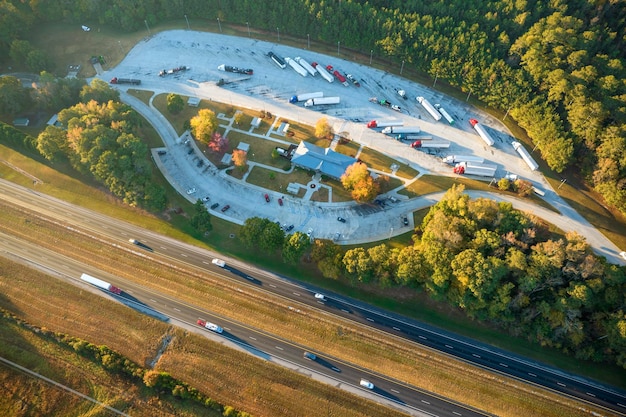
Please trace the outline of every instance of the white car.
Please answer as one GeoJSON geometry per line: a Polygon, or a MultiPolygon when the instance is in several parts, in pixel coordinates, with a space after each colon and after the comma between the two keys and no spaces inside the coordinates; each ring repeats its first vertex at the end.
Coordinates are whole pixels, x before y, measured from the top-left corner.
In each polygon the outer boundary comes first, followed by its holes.
{"type": "Polygon", "coordinates": [[[626,251],[623,251],[618,254],[621,256],[625,261],[626,259],[626,251]]]}
{"type": "Polygon", "coordinates": [[[225,261],[224,261],[220,259],[214,258],[212,261],[213,264],[220,267],[224,268],[225,266],[225,261]]]}
{"type": "Polygon", "coordinates": [[[190,188],[185,192],[189,195],[194,194],[196,192],[196,188],[190,188]]]}
{"type": "Polygon", "coordinates": [[[365,379],[361,379],[360,382],[360,384],[361,386],[371,390],[375,389],[374,388],[374,384],[371,382],[365,379]]]}
{"type": "Polygon", "coordinates": [[[315,293],[315,298],[322,301],[326,301],[326,297],[323,294],[319,293],[315,293]]]}

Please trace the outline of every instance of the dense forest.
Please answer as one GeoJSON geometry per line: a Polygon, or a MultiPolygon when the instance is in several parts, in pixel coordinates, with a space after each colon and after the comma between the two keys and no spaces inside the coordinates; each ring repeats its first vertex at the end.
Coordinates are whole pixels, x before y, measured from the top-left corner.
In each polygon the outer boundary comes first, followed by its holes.
{"type": "Polygon", "coordinates": [[[491,107],[509,115],[526,131],[550,168],[559,173],[574,166],[608,203],[626,214],[626,9],[618,0],[437,0],[425,2],[414,0],[254,0],[149,0],[96,2],[89,0],[40,1],[30,0],[0,0],[0,56],[21,59],[32,68],[51,66],[44,54],[21,42],[40,21],[63,21],[77,23],[96,22],[129,31],[143,30],[145,23],[152,24],[184,15],[239,24],[272,31],[279,26],[282,33],[330,43],[341,41],[342,46],[366,53],[372,50],[393,60],[402,60],[416,69],[448,83],[478,98],[491,107]]]}

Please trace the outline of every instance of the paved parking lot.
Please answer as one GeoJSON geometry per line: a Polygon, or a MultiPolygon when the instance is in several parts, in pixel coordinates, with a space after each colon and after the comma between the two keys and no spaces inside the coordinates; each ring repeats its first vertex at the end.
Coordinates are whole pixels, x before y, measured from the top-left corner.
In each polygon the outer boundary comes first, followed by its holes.
{"type": "MultiPolygon", "coordinates": [[[[500,122],[463,102],[446,96],[425,86],[413,83],[395,75],[338,57],[326,56],[310,51],[247,38],[232,37],[211,33],[178,30],[159,33],[137,44],[117,67],[100,76],[107,81],[114,77],[138,78],[142,81],[141,88],[159,93],[173,93],[228,103],[256,111],[267,111],[296,123],[314,125],[320,117],[326,116],[336,132],[347,132],[349,138],[410,165],[422,174],[451,175],[451,167],[441,162],[440,156],[456,154],[479,156],[498,167],[497,178],[510,172],[530,181],[539,188],[546,190],[546,198],[578,222],[586,223],[578,214],[560,200],[540,173],[529,170],[510,144],[513,138],[500,122]],[[411,149],[407,143],[401,143],[365,126],[368,120],[392,117],[402,119],[405,125],[418,125],[424,134],[451,141],[450,149],[435,156],[411,149]],[[290,68],[280,69],[266,55],[270,50],[285,58],[298,56],[351,73],[361,81],[361,87],[345,87],[336,81],[331,84],[319,77],[302,77],[290,68]],[[322,90],[325,96],[340,96],[340,105],[309,108],[288,103],[290,96],[322,90]],[[440,103],[455,119],[455,125],[451,126],[443,121],[436,122],[415,100],[416,95],[425,97],[433,104],[440,103]],[[495,138],[495,146],[487,147],[467,121],[471,118],[479,120],[495,138]],[[252,68],[255,74],[248,77],[216,70],[222,64],[252,68]],[[402,114],[368,101],[371,96],[388,100],[402,107],[402,114]],[[161,70],[182,66],[188,66],[191,70],[162,77],[158,75],[161,70]],[[219,87],[215,83],[221,78],[229,80],[246,79],[219,87]],[[405,101],[397,95],[395,89],[404,89],[410,98],[405,101]]],[[[150,120],[165,141],[167,154],[155,157],[174,186],[184,195],[186,190],[193,187],[197,190],[189,199],[209,196],[211,204],[230,205],[231,209],[223,214],[218,208],[211,213],[240,224],[250,216],[259,216],[294,225],[296,230],[306,232],[312,228],[314,237],[334,239],[340,232],[339,243],[353,244],[385,239],[413,229],[411,211],[430,205],[436,200],[436,195],[384,205],[360,205],[345,203],[318,203],[300,200],[287,194],[272,193],[272,203],[266,203],[263,198],[264,190],[236,180],[214,169],[208,162],[198,166],[202,156],[197,149],[190,153],[189,145],[176,135],[163,116],[133,97],[123,94],[122,98],[150,120]],[[336,221],[337,215],[347,218],[346,224],[336,221]],[[277,198],[285,196],[282,208],[276,203],[277,198]],[[402,222],[407,215],[411,222],[407,227],[402,222]]],[[[127,86],[117,86],[123,92],[127,86]]]]}

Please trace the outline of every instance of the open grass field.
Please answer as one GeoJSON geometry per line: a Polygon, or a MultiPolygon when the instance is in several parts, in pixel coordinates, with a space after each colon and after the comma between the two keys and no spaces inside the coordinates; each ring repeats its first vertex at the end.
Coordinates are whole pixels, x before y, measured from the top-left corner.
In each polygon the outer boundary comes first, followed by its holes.
{"type": "MultiPolygon", "coordinates": [[[[1,207],[8,220],[0,229],[22,238],[46,244],[67,255],[81,251],[76,261],[88,263],[99,269],[130,280],[211,311],[330,355],[340,360],[345,360],[502,416],[511,416],[524,414],[548,416],[583,415],[561,398],[507,378],[499,377],[406,342],[385,336],[365,327],[341,321],[304,306],[302,314],[295,314],[278,298],[259,292],[256,287],[232,283],[224,277],[213,276],[178,264],[176,269],[157,262],[148,263],[121,250],[70,233],[60,234],[56,227],[39,220],[23,222],[25,213],[13,212],[10,207],[1,207]],[[55,243],[51,236],[58,236],[55,243]]],[[[44,322],[49,329],[67,332],[95,343],[104,343],[141,363],[152,357],[165,332],[176,333],[176,340],[183,340],[179,330],[170,329],[162,323],[155,327],[150,324],[153,320],[147,317],[134,317],[135,313],[122,307],[127,317],[112,317],[109,331],[95,326],[102,311],[109,311],[103,299],[96,302],[80,302],[75,308],[71,303],[74,298],[72,288],[48,278],[46,286],[36,286],[34,280],[44,280],[40,275],[16,280],[1,275],[0,291],[8,301],[0,306],[34,323],[44,322]],[[31,299],[46,299],[45,305],[31,305],[31,299]],[[92,323],[79,323],[83,316],[93,317],[92,323]],[[137,341],[129,351],[129,336],[137,341]]],[[[227,366],[220,368],[209,355],[207,366],[197,362],[203,355],[198,355],[192,367],[179,358],[167,356],[173,353],[168,351],[162,358],[164,364],[178,364],[185,369],[164,365],[163,369],[186,381],[204,366],[220,375],[232,375],[237,382],[244,374],[249,375],[251,371],[247,370],[241,374],[227,366]]],[[[244,410],[251,409],[230,396],[222,400],[244,410]]],[[[180,350],[186,354],[194,350],[195,343],[181,345],[180,350]]],[[[269,377],[285,378],[284,372],[268,371],[269,377]]],[[[416,298],[405,295],[405,302],[417,302],[416,298]]],[[[245,368],[243,361],[246,357],[242,355],[240,367],[245,368]]],[[[459,319],[458,326],[468,324],[459,319]]],[[[94,295],[84,294],[88,299],[94,295]]],[[[266,381],[270,385],[278,382],[266,381]]]]}

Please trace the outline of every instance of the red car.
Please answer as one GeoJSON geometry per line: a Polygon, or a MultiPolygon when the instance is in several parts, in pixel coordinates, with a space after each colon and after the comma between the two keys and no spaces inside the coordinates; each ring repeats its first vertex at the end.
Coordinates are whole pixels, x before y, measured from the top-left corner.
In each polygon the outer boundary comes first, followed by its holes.
{"type": "Polygon", "coordinates": [[[283,202],[282,198],[279,198],[278,201],[279,205],[282,206],[283,206],[283,202]]]}
{"type": "Polygon", "coordinates": [[[265,201],[269,203],[270,202],[270,198],[268,194],[266,194],[268,193],[264,194],[265,201]]]}
{"type": "Polygon", "coordinates": [[[222,207],[221,212],[226,212],[230,207],[230,205],[224,205],[226,206],[222,207]]]}

